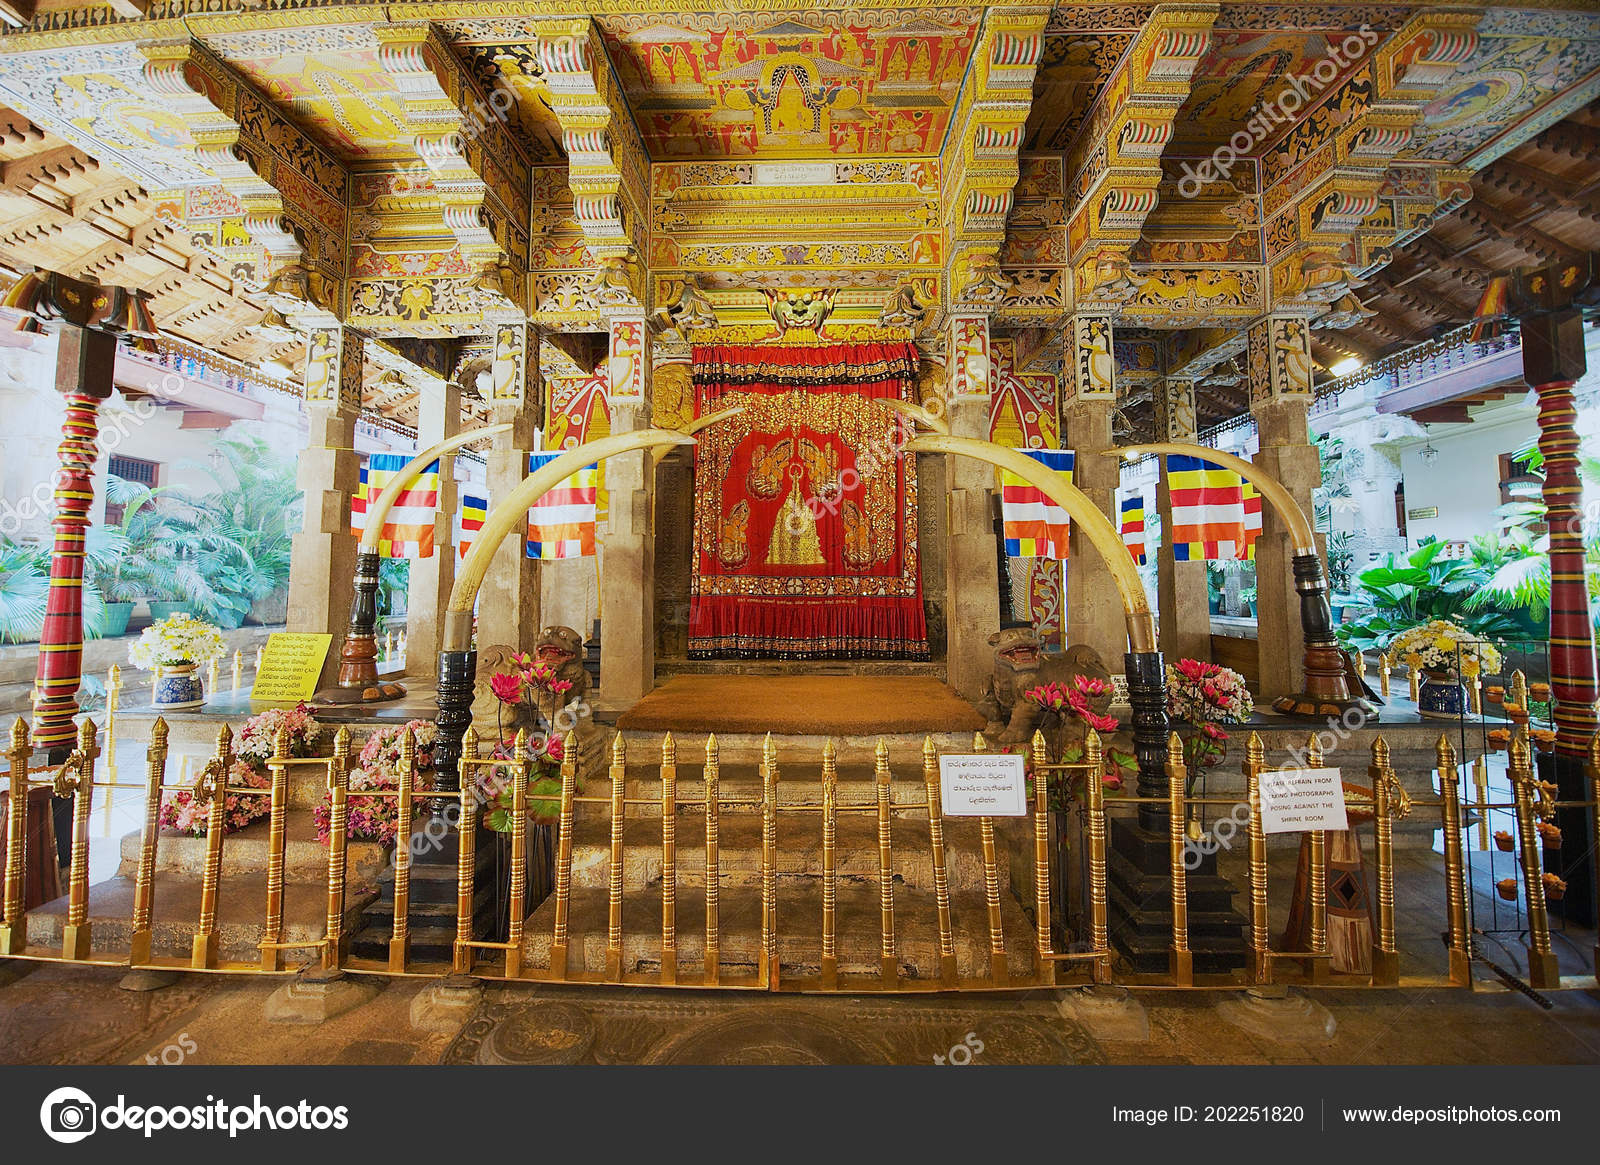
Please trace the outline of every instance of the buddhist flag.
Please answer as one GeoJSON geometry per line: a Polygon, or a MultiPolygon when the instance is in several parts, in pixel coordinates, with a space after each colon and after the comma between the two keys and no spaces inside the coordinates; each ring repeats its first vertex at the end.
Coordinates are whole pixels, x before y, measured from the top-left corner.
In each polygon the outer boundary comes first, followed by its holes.
{"type": "Polygon", "coordinates": [[[1242,479],[1234,471],[1217,466],[1200,458],[1184,455],[1167,455],[1167,472],[1172,514],[1171,540],[1176,561],[1192,561],[1206,559],[1244,559],[1248,556],[1242,479]]]}
{"type": "Polygon", "coordinates": [[[1241,486],[1244,514],[1244,528],[1246,553],[1244,557],[1250,560],[1255,558],[1256,543],[1263,529],[1263,499],[1254,486],[1248,481],[1243,481],[1241,486]]]}
{"type": "Polygon", "coordinates": [[[1128,546],[1131,556],[1138,565],[1144,565],[1146,561],[1145,522],[1145,507],[1142,493],[1137,493],[1123,500],[1120,507],[1121,519],[1121,532],[1124,543],[1128,546]]]}
{"type": "MultiPolygon", "coordinates": [[[[594,556],[596,552],[596,508],[598,488],[598,465],[591,465],[578,470],[536,501],[528,513],[527,557],[547,560],[594,556]]],[[[530,474],[559,455],[559,451],[529,454],[530,474]]]]}
{"type": "MultiPolygon", "coordinates": [[[[434,525],[440,486],[439,462],[435,460],[418,474],[409,485],[398,494],[386,517],[378,542],[379,557],[412,559],[433,557],[434,549],[434,525]]],[[[372,453],[360,470],[360,485],[352,504],[351,533],[360,536],[365,532],[367,508],[412,458],[404,454],[372,453]]]]}
{"type": "Polygon", "coordinates": [[[456,520],[455,543],[458,561],[465,558],[483,525],[486,518],[489,504],[488,499],[463,492],[461,496],[460,505],[456,520]]]}
{"type": "MultiPolygon", "coordinates": [[[[1068,556],[1069,519],[1067,513],[1048,498],[1035,486],[1009,472],[1002,470],[1002,511],[1006,554],[1011,557],[1038,558],[1065,560],[1068,556]]],[[[1075,455],[1069,450],[1047,450],[1025,449],[1019,450],[1052,470],[1071,474],[1075,455]]]]}

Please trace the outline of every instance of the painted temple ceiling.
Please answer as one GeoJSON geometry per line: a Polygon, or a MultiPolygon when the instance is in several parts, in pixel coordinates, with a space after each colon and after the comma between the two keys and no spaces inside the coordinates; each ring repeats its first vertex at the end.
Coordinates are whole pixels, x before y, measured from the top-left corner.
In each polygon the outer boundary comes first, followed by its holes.
{"type": "MultiPolygon", "coordinates": [[[[4,207],[17,217],[0,257],[154,288],[157,314],[177,336],[244,361],[295,361],[304,327],[348,325],[391,347],[368,361],[374,408],[405,418],[408,345],[433,345],[421,363],[468,363],[499,320],[542,328],[544,363],[556,376],[584,378],[607,312],[627,305],[658,316],[690,294],[728,325],[763,322],[769,290],[830,288],[838,323],[876,324],[891,297],[921,305],[924,341],[953,308],[982,304],[1027,394],[1055,373],[1074,312],[1112,318],[1128,398],[1142,404],[1152,377],[1211,353],[1203,412],[1246,406],[1227,337],[1267,312],[1310,319],[1317,361],[1373,357],[1470,317],[1492,272],[1597,246],[1596,101],[1600,99],[1600,6],[1580,0],[1515,6],[1317,2],[804,5],[794,0],[629,0],[360,4],[290,0],[122,0],[117,9],[62,0],[0,0],[0,100],[21,140],[0,147],[4,207]]],[[[663,350],[681,352],[684,336],[668,327],[663,350]]]]}

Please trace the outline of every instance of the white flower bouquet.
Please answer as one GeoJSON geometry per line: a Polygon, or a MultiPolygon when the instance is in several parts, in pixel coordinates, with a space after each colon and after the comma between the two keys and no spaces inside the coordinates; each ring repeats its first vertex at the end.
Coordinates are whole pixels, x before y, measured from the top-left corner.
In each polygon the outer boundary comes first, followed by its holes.
{"type": "Polygon", "coordinates": [[[1474,636],[1461,625],[1445,620],[1433,620],[1403,632],[1389,646],[1389,658],[1402,660],[1411,668],[1427,672],[1444,672],[1458,669],[1462,675],[1499,674],[1503,666],[1503,657],[1496,647],[1474,636]]]}
{"type": "Polygon", "coordinates": [[[176,667],[191,664],[203,664],[225,653],[225,642],[219,628],[181,611],[146,628],[129,650],[130,663],[148,672],[163,667],[176,667]]]}

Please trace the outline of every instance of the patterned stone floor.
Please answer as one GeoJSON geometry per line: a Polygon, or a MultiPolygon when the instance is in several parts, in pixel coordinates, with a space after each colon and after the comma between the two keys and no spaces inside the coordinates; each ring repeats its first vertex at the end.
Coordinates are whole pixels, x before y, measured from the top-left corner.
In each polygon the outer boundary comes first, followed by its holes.
{"type": "Polygon", "coordinates": [[[778,996],[584,988],[486,987],[475,1010],[446,1030],[422,1033],[411,1026],[412,1004],[427,980],[372,980],[372,999],[319,1027],[264,1022],[262,1009],[280,982],[190,974],[157,991],[121,991],[116,970],[0,963],[0,1062],[32,1064],[142,1064],[337,1063],[412,1064],[645,1063],[1060,1064],[1241,1063],[1600,1063],[1600,989],[1554,992],[1550,1011],[1519,995],[1501,991],[1315,991],[1253,1009],[1236,993],[1147,991],[1098,1003],[1072,992],[942,998],[778,996]]]}

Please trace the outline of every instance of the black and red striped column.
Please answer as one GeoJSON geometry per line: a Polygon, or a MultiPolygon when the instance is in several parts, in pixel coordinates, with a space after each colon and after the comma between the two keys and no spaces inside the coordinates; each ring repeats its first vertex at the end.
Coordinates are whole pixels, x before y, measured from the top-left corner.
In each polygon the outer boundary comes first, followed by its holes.
{"type": "Polygon", "coordinates": [[[1567,757],[1584,758],[1597,726],[1595,706],[1597,687],[1592,622],[1586,576],[1581,485],[1572,381],[1561,380],[1535,385],[1538,401],[1539,447],[1544,463],[1543,497],[1548,528],[1551,581],[1550,642],[1550,680],[1555,700],[1554,716],[1557,732],[1556,750],[1567,757]]]}

